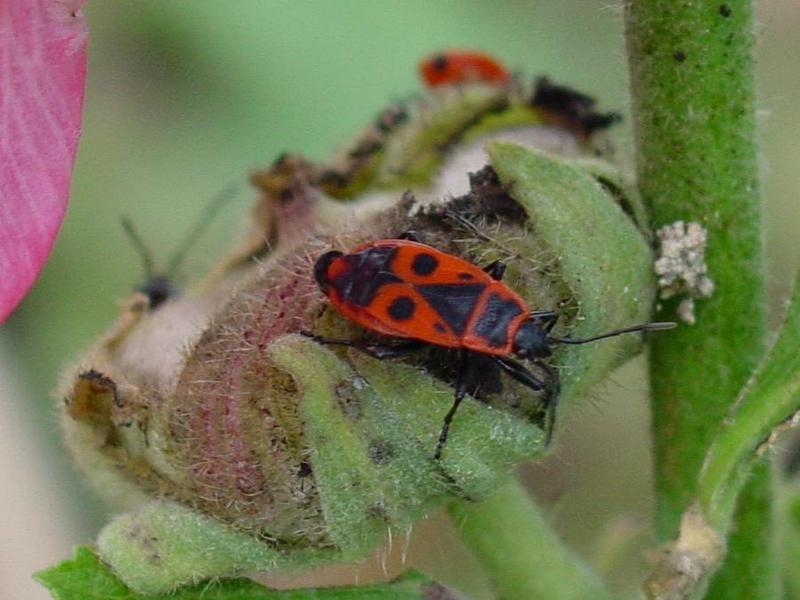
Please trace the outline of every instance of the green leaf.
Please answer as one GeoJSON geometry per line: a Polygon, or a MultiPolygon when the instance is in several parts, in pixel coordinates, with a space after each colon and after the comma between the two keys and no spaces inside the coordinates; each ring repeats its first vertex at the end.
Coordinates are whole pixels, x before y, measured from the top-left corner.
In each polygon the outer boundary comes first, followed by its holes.
{"type": "Polygon", "coordinates": [[[92,549],[82,546],[76,549],[74,558],[39,572],[33,576],[49,590],[56,600],[191,600],[201,598],[205,600],[424,600],[430,598],[445,600],[457,600],[458,595],[416,571],[411,571],[391,582],[361,586],[345,586],[326,588],[313,588],[277,591],[269,589],[248,579],[226,579],[184,588],[174,592],[146,596],[135,593],[121,583],[99,559],[92,549]]]}
{"type": "Polygon", "coordinates": [[[796,276],[794,292],[781,330],[763,363],[755,372],[743,390],[731,412],[721,424],[707,454],[697,484],[699,499],[712,524],[723,530],[727,528],[737,497],[745,482],[753,461],[764,452],[756,451],[763,442],[771,443],[772,432],[790,424],[793,416],[800,410],[800,354],[797,350],[800,345],[800,273],[796,276]]]}

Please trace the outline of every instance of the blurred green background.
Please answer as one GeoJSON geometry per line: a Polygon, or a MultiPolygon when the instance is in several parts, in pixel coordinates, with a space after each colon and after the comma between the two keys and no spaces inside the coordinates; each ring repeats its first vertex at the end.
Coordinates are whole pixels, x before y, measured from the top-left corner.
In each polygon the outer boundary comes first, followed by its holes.
{"type": "MultiPolygon", "coordinates": [[[[440,48],[459,47],[485,49],[526,75],[546,74],[598,97],[602,108],[628,112],[621,5],[591,0],[478,2],[366,1],[285,2],[255,1],[186,3],[119,0],[89,3],[85,8],[91,31],[85,118],[68,215],[51,260],[32,292],[0,331],[0,393],[3,397],[0,436],[3,441],[2,535],[6,545],[0,572],[0,598],[46,597],[26,581],[29,573],[68,555],[73,544],[90,541],[109,514],[74,470],[62,446],[51,396],[61,368],[75,359],[116,317],[115,300],[126,296],[142,276],[141,263],[119,225],[122,214],[132,217],[162,266],[206,203],[226,185],[238,181],[241,191],[190,254],[180,275],[185,283],[206,270],[244,223],[253,195],[246,183],[247,173],[289,149],[321,160],[343,146],[382,106],[420,90],[415,68],[420,57],[440,48]]],[[[596,564],[612,563],[613,546],[599,540],[624,539],[631,530],[648,529],[651,510],[648,421],[642,363],[623,368],[590,402],[564,410],[559,450],[545,463],[523,469],[537,496],[553,507],[554,519],[568,541],[596,564]]],[[[799,254],[800,211],[796,206],[800,152],[800,79],[796,65],[800,50],[800,3],[774,0],[759,3],[759,115],[766,207],[766,231],[773,315],[779,315],[799,254]]],[[[421,527],[411,544],[411,560],[446,580],[460,580],[481,589],[479,576],[459,574],[449,535],[435,524],[421,527]]],[[[641,560],[610,566],[615,584],[624,587],[643,569],[641,560]]],[[[621,160],[630,156],[628,124],[618,129],[621,160]]],[[[363,568],[367,571],[382,562],[380,556],[363,568]]]]}

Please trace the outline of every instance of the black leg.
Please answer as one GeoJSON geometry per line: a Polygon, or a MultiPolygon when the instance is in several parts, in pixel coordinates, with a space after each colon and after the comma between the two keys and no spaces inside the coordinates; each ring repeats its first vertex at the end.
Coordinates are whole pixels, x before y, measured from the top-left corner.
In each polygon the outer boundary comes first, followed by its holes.
{"type": "Polygon", "coordinates": [[[381,344],[371,343],[361,340],[339,339],[321,337],[306,331],[300,331],[301,334],[321,344],[328,345],[338,345],[356,348],[375,358],[380,359],[396,358],[404,356],[423,349],[428,345],[424,342],[413,340],[408,340],[394,344],[381,344]]]}
{"type": "Polygon", "coordinates": [[[397,239],[415,241],[413,242],[425,243],[416,230],[407,230],[399,235],[397,239]]]}
{"type": "Polygon", "coordinates": [[[535,391],[544,390],[543,402],[546,413],[545,421],[546,445],[550,444],[554,430],[556,410],[559,391],[559,377],[556,370],[543,361],[534,361],[535,365],[544,371],[545,375],[544,379],[538,378],[523,365],[509,358],[498,356],[492,359],[510,376],[518,382],[535,391]]]}
{"type": "Polygon", "coordinates": [[[502,278],[506,269],[507,265],[500,260],[496,260],[482,269],[487,272],[493,279],[498,280],[502,280],[502,278]]]}
{"type": "Polygon", "coordinates": [[[466,393],[467,389],[467,379],[466,375],[469,365],[469,353],[465,350],[461,350],[461,364],[459,368],[455,390],[454,399],[452,406],[444,418],[442,427],[434,455],[435,460],[440,460],[448,437],[449,429],[456,412],[466,393]]]}
{"type": "Polygon", "coordinates": [[[533,363],[545,372],[545,393],[543,401],[545,405],[546,413],[546,445],[549,445],[552,439],[555,423],[557,406],[560,390],[560,379],[557,370],[548,364],[540,360],[537,360],[533,363]]]}
{"type": "Polygon", "coordinates": [[[531,312],[530,317],[536,321],[543,324],[543,327],[546,332],[550,333],[559,318],[558,312],[551,310],[535,310],[531,312]]]}
{"type": "Polygon", "coordinates": [[[520,383],[535,391],[540,391],[546,388],[546,382],[538,378],[523,365],[507,357],[499,356],[492,356],[494,362],[502,368],[507,374],[520,383]]]}

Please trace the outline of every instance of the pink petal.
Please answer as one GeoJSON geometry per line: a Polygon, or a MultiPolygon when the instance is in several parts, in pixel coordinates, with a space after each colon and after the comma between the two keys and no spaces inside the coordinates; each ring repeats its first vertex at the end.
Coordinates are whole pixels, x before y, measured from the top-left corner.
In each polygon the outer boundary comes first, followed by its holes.
{"type": "Polygon", "coordinates": [[[68,199],[70,179],[80,132],[86,73],[86,47],[88,31],[80,8],[84,0],[0,0],[0,323],[4,320],[29,289],[45,262],[64,216],[68,199]]]}

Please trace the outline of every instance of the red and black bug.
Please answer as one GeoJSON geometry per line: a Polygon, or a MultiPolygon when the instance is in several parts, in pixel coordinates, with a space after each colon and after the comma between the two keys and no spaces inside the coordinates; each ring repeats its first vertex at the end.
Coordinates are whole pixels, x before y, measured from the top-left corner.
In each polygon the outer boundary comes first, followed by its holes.
{"type": "Polygon", "coordinates": [[[510,80],[510,75],[507,69],[490,55],[481,52],[468,50],[447,50],[427,57],[420,62],[419,67],[420,76],[428,87],[433,88],[443,85],[461,84],[477,82],[499,84],[507,84],[510,80]]]}
{"type": "Polygon", "coordinates": [[[386,239],[363,244],[347,254],[331,250],[317,258],[314,270],[316,281],[338,311],[351,320],[370,330],[406,340],[392,345],[370,344],[353,340],[337,340],[310,336],[319,342],[357,347],[377,358],[398,357],[431,345],[459,350],[461,355],[453,405],[445,417],[434,457],[440,459],[452,420],[467,391],[467,374],[477,357],[488,357],[513,379],[533,390],[545,392],[543,400],[548,416],[546,425],[548,441],[552,431],[559,384],[558,372],[544,361],[552,354],[552,346],[558,343],[581,344],[629,332],[673,328],[675,323],[650,323],[621,329],[584,339],[561,338],[551,334],[559,313],[551,310],[530,310],[524,299],[501,281],[506,265],[498,260],[484,268],[415,240],[414,234],[406,234],[405,239],[386,239]],[[512,355],[531,361],[542,374],[536,375],[522,364],[512,359],[512,355]]]}

